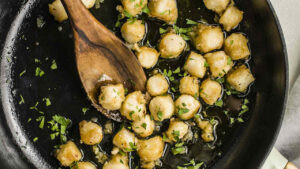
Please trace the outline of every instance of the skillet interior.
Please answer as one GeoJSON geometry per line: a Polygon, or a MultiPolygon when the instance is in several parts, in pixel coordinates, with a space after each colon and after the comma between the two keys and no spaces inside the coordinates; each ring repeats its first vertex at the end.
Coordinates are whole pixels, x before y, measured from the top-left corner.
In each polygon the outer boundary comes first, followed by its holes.
{"type": "MultiPolygon", "coordinates": [[[[49,153],[58,142],[50,141],[49,133],[39,129],[37,122],[27,123],[29,116],[34,120],[40,115],[28,109],[38,101],[40,102],[39,109],[45,112],[48,119],[53,115],[58,113],[71,118],[76,125],[82,118],[81,107],[89,107],[90,110],[84,118],[98,117],[102,121],[106,119],[90,107],[80,83],[76,70],[73,51],[73,40],[69,37],[70,31],[69,23],[64,23],[61,33],[57,30],[60,25],[54,22],[47,9],[47,1],[29,1],[25,3],[7,4],[2,3],[4,11],[14,5],[23,7],[13,25],[9,28],[10,24],[1,32],[3,37],[5,29],[11,29],[7,37],[2,55],[1,72],[1,88],[2,104],[5,116],[0,115],[5,132],[0,133],[5,137],[10,135],[9,139],[2,138],[2,146],[18,151],[14,155],[10,150],[4,159],[8,156],[13,164],[17,168],[32,168],[32,163],[38,168],[50,168],[50,164],[57,164],[54,158],[50,157],[49,153]],[[41,30],[36,27],[36,18],[39,15],[45,16],[46,24],[41,30]],[[37,65],[46,72],[45,77],[41,78],[34,76],[37,65]],[[53,106],[45,107],[41,100],[45,97],[50,97],[53,106]],[[58,65],[58,69],[53,71],[50,67],[52,59],[55,59],[58,65]],[[20,157],[29,163],[24,165],[17,154],[23,154],[27,157],[20,157]],[[25,105],[19,105],[21,93],[25,99],[25,105]],[[38,143],[32,143],[32,139],[36,136],[40,137],[38,143]],[[26,68],[26,74],[19,79],[19,74],[26,68]],[[42,63],[35,63],[34,58],[40,59],[42,63]],[[9,140],[14,140],[15,146],[6,146],[13,143],[9,140]],[[40,43],[36,47],[36,42],[40,43]],[[21,37],[25,35],[26,39],[21,37]]],[[[212,164],[214,168],[245,168],[253,169],[258,167],[271,146],[278,129],[285,101],[287,77],[287,70],[284,45],[281,40],[280,31],[276,25],[276,21],[267,2],[260,0],[236,1],[239,7],[245,11],[244,28],[251,41],[253,71],[257,79],[254,89],[256,104],[252,106],[249,121],[233,131],[228,141],[224,143],[223,149],[225,153],[220,160],[212,164]]],[[[101,11],[93,11],[99,19],[110,28],[114,25],[117,13],[114,9],[117,0],[105,2],[105,8],[101,7],[101,11]]],[[[78,127],[72,127],[70,133],[78,138],[78,127]]]]}

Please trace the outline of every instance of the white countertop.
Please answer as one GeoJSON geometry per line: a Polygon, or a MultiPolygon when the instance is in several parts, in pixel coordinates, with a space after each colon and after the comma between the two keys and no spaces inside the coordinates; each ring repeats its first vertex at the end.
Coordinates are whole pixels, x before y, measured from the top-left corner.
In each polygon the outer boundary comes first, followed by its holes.
{"type": "MultiPolygon", "coordinates": [[[[300,9],[300,0],[270,0],[276,12],[280,22],[285,38],[288,54],[289,64],[290,92],[294,84],[300,74],[300,9]]],[[[275,146],[287,159],[295,163],[299,168],[300,164],[300,139],[299,141],[300,133],[300,129],[299,131],[300,123],[296,121],[300,118],[300,107],[299,100],[296,101],[295,99],[300,98],[300,92],[297,91],[300,90],[300,84],[298,79],[297,87],[296,85],[294,89],[290,95],[289,100],[282,128],[275,146]]]]}
{"type": "Polygon", "coordinates": [[[282,29],[284,33],[286,43],[288,52],[289,63],[289,67],[290,87],[293,85],[297,77],[300,73],[300,0],[270,0],[276,12],[278,17],[281,24],[282,29]]]}

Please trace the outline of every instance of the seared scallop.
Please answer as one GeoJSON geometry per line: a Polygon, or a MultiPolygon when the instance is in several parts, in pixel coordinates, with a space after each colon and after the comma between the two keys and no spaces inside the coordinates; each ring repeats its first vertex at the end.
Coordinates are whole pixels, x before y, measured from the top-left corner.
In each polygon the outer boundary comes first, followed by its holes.
{"type": "Polygon", "coordinates": [[[126,117],[129,120],[136,120],[144,116],[146,112],[146,101],[144,96],[141,91],[136,91],[127,95],[123,103],[120,111],[122,115],[126,117]]]}
{"type": "Polygon", "coordinates": [[[113,140],[113,144],[125,152],[128,152],[135,151],[136,144],[138,140],[137,139],[134,134],[134,133],[131,132],[124,127],[114,136],[113,140]]]}
{"type": "Polygon", "coordinates": [[[197,98],[199,95],[199,83],[197,78],[195,77],[190,76],[187,76],[183,77],[180,81],[179,90],[181,94],[187,94],[193,96],[197,98]]]}
{"type": "Polygon", "coordinates": [[[189,95],[182,95],[175,101],[176,111],[176,112],[179,118],[183,120],[188,120],[194,117],[194,116],[198,111],[201,105],[200,102],[193,97],[189,95]]]}
{"type": "Polygon", "coordinates": [[[82,155],[80,151],[74,142],[70,141],[69,141],[65,144],[61,145],[57,151],[57,152],[56,156],[58,160],[59,160],[61,165],[66,167],[69,166],[75,162],[79,161],[82,157],[82,155]]]}
{"type": "Polygon", "coordinates": [[[226,79],[229,84],[236,90],[240,92],[245,92],[250,84],[255,80],[255,79],[252,74],[249,68],[246,67],[248,66],[242,65],[240,66],[239,66],[234,70],[227,75],[226,79]]]}
{"type": "Polygon", "coordinates": [[[151,68],[155,66],[158,60],[160,54],[156,51],[156,49],[144,46],[142,47],[140,47],[138,51],[136,53],[138,59],[142,67],[146,68],[147,69],[151,68]]]}
{"type": "Polygon", "coordinates": [[[237,7],[233,6],[229,6],[225,11],[222,16],[221,16],[219,21],[223,26],[226,31],[231,31],[233,29],[242,21],[243,17],[243,11],[240,11],[237,7]]]}
{"type": "Polygon", "coordinates": [[[159,44],[159,48],[161,55],[162,58],[167,58],[169,59],[178,57],[182,52],[184,49],[186,45],[186,43],[184,39],[179,35],[174,33],[168,33],[164,35],[163,36],[159,44]]]}
{"type": "Polygon", "coordinates": [[[139,140],[138,143],[137,148],[137,152],[141,160],[146,162],[150,162],[155,161],[162,157],[165,144],[164,143],[163,139],[159,136],[155,136],[155,137],[149,139],[143,140],[139,140]]]}
{"type": "Polygon", "coordinates": [[[140,119],[133,122],[132,124],[132,128],[136,134],[137,133],[140,137],[146,137],[150,136],[153,132],[155,127],[155,123],[154,122],[151,118],[150,115],[146,115],[140,119]]]}
{"type": "MultiPolygon", "coordinates": [[[[66,12],[62,3],[61,4],[61,0],[55,0],[54,2],[48,5],[49,7],[49,11],[51,15],[53,15],[55,20],[59,22],[63,22],[63,21],[68,19],[68,16],[66,12]]],[[[83,4],[88,8],[92,8],[95,4],[96,0],[82,0],[83,4]]]]}
{"type": "Polygon", "coordinates": [[[188,133],[189,127],[187,124],[182,121],[181,121],[174,119],[170,122],[168,130],[166,131],[166,135],[168,138],[170,140],[174,142],[178,142],[179,141],[188,133]]]}
{"type": "Polygon", "coordinates": [[[104,164],[103,169],[131,169],[129,168],[128,159],[128,155],[126,154],[117,154],[112,156],[111,160],[110,160],[104,164]]]}
{"type": "Polygon", "coordinates": [[[221,97],[222,87],[219,83],[215,81],[208,78],[209,79],[204,80],[201,84],[200,89],[200,96],[204,101],[206,103],[210,105],[212,105],[221,97]]]}
{"type": "Polygon", "coordinates": [[[109,84],[109,85],[101,87],[101,92],[99,98],[99,104],[103,106],[102,107],[108,110],[119,110],[121,107],[123,100],[124,102],[125,96],[125,92],[124,87],[122,84],[118,84],[114,85],[113,84],[109,84]]]}
{"type": "Polygon", "coordinates": [[[133,16],[137,15],[141,13],[143,8],[147,5],[148,0],[121,0],[121,2],[123,6],[125,11],[129,13],[129,14],[133,16]]]}
{"type": "Polygon", "coordinates": [[[98,169],[96,167],[93,163],[89,162],[78,162],[77,164],[72,167],[72,169],[98,169]]]}
{"type": "Polygon", "coordinates": [[[158,121],[162,121],[166,119],[168,119],[173,116],[175,110],[174,109],[174,103],[172,98],[170,95],[167,95],[163,96],[157,96],[153,98],[150,102],[149,107],[152,117],[153,115],[154,120],[158,121]]]}
{"type": "Polygon", "coordinates": [[[248,40],[243,34],[239,33],[234,33],[230,35],[230,36],[226,38],[224,45],[224,49],[227,54],[232,58],[232,60],[246,59],[250,55],[250,51],[248,45],[248,40]]]}
{"type": "Polygon", "coordinates": [[[79,123],[79,128],[81,140],[84,143],[88,145],[93,145],[98,144],[102,141],[103,137],[103,131],[101,126],[97,124],[90,121],[90,123],[84,120],[79,123]]]}
{"type": "Polygon", "coordinates": [[[127,42],[131,44],[133,44],[138,42],[142,40],[145,34],[145,25],[142,20],[129,20],[123,24],[121,28],[121,32],[122,36],[125,40],[127,42]]]}
{"type": "Polygon", "coordinates": [[[178,16],[178,12],[176,0],[151,0],[148,5],[150,12],[150,16],[155,17],[168,23],[169,24],[174,24],[177,20],[178,16]]]}
{"type": "Polygon", "coordinates": [[[222,77],[232,68],[233,64],[232,60],[231,60],[230,56],[226,55],[227,54],[223,51],[216,51],[218,52],[209,53],[204,55],[207,61],[211,72],[213,77],[222,77]]]}
{"type": "Polygon", "coordinates": [[[213,11],[219,14],[220,14],[225,10],[228,5],[230,1],[231,0],[203,0],[205,5],[208,9],[213,11]]]}
{"type": "Polygon", "coordinates": [[[153,76],[148,79],[147,84],[147,90],[151,96],[156,96],[161,95],[165,93],[167,93],[169,86],[168,82],[165,77],[161,74],[157,74],[153,76]]]}
{"type": "Polygon", "coordinates": [[[213,130],[213,126],[209,121],[205,120],[203,120],[199,117],[198,116],[195,120],[198,126],[202,131],[202,132],[201,136],[204,141],[206,142],[210,142],[214,140],[213,130]]]}
{"type": "Polygon", "coordinates": [[[194,29],[194,31],[190,33],[191,38],[194,45],[200,52],[205,53],[218,49],[219,49],[223,46],[224,36],[224,35],[220,26],[216,26],[203,24],[198,24],[194,29]]]}
{"type": "Polygon", "coordinates": [[[208,65],[207,65],[206,61],[202,55],[192,51],[188,57],[186,61],[184,66],[184,70],[185,70],[190,74],[199,78],[203,78],[205,76],[206,70],[208,65]]]}

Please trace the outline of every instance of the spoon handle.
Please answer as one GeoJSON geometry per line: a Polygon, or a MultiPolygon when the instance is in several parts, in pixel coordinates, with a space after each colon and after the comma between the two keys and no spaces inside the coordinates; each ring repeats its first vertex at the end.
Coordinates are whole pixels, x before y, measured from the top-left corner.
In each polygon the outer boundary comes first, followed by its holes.
{"type": "Polygon", "coordinates": [[[67,12],[74,30],[74,33],[78,33],[80,37],[81,36],[84,36],[90,41],[94,43],[98,43],[103,39],[97,36],[97,35],[101,34],[104,35],[111,37],[109,38],[114,38],[113,33],[97,20],[89,11],[80,0],[62,0],[62,2],[67,12]]]}

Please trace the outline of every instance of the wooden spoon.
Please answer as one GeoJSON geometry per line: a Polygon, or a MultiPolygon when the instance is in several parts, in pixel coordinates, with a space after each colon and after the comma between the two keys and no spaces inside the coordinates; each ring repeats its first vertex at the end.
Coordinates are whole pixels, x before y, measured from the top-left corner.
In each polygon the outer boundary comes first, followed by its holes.
{"type": "Polygon", "coordinates": [[[123,83],[126,88],[143,91],[145,88],[146,76],[135,55],[125,46],[123,42],[95,18],[82,3],[81,0],[62,0],[72,24],[75,42],[75,50],[77,67],[81,81],[88,96],[95,108],[109,118],[120,122],[122,119],[120,114],[116,111],[108,111],[98,104],[99,86],[97,87],[100,78],[106,76],[110,77],[114,83],[123,83]]]}

